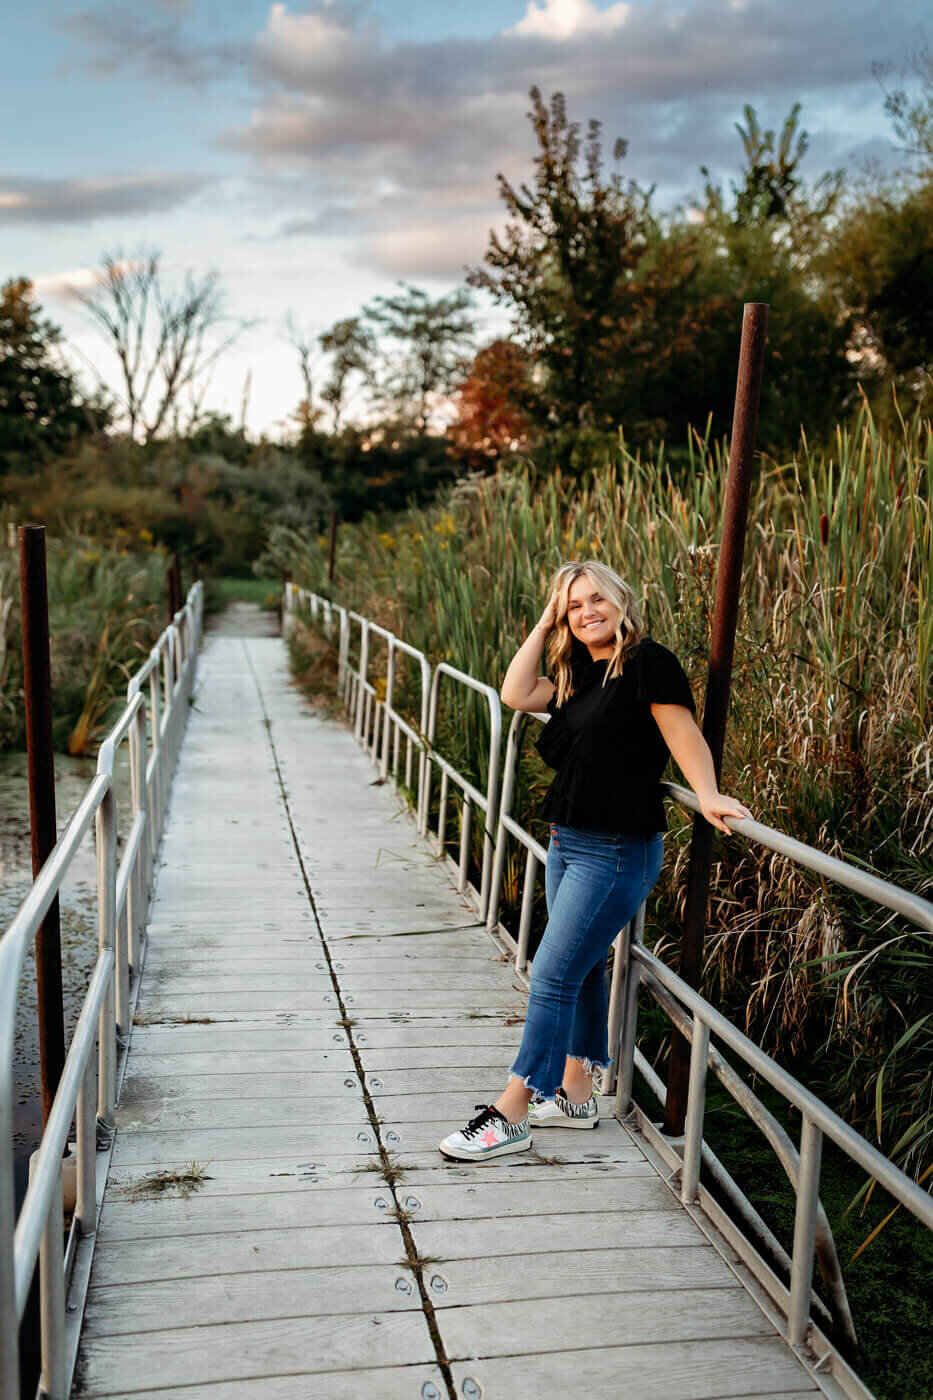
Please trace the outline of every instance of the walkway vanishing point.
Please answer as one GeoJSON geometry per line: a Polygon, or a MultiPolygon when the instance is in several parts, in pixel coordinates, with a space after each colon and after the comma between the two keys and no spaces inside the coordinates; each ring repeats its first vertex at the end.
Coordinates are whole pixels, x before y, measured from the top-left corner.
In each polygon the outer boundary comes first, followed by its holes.
{"type": "Polygon", "coordinates": [[[165,828],[72,1395],[160,1400],[424,1400],[610,1396],[641,1400],[793,1400],[849,1393],[786,1345],[769,1298],[705,1215],[681,1205],[660,1159],[604,1107],[598,1132],[539,1132],[535,1151],[479,1169],[445,1162],[435,1148],[441,1136],[498,1093],[519,1036],[525,996],[501,952],[388,783],[383,786],[349,730],[312,712],[291,685],[281,639],[208,635],[165,828]],[[161,1190],[168,1172],[191,1176],[188,1186],[161,1190]]]}

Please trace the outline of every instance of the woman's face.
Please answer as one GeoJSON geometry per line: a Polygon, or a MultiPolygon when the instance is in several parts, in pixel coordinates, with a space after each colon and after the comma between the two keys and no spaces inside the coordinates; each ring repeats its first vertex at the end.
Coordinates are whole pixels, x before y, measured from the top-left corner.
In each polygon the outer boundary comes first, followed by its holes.
{"type": "Polygon", "coordinates": [[[571,585],[568,596],[567,620],[572,634],[587,646],[593,660],[611,657],[615,646],[615,628],[619,613],[619,608],[603,596],[595,582],[583,573],[571,585]]]}

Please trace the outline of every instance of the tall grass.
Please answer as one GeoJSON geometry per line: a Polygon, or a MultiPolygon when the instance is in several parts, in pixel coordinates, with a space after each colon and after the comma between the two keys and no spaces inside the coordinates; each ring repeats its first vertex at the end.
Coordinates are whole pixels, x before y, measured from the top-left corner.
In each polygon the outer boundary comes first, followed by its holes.
{"type": "MultiPolygon", "coordinates": [[[[918,418],[885,436],[864,409],[853,426],[838,429],[833,452],[812,452],[805,440],[791,463],[762,462],[752,489],[722,790],[745,801],[758,819],[924,894],[933,889],[933,723],[931,681],[933,658],[933,430],[918,418]]],[[[681,657],[700,703],[704,690],[727,463],[723,447],[694,435],[690,473],[678,480],[661,459],[645,461],[621,448],[614,468],[579,480],[527,471],[465,480],[437,507],[341,531],[334,595],[426,651],[496,685],[542,605],[550,572],[567,558],[596,556],[618,569],[640,595],[651,633],[681,657]]],[[[721,843],[715,867],[706,956],[706,991],[784,1061],[805,1055],[809,1080],[907,1166],[918,1170],[930,1159],[933,1134],[933,948],[925,933],[894,939],[889,919],[784,860],[737,841],[721,843]]],[[[661,955],[673,956],[682,910],[690,825],[673,810],[664,875],[652,904],[650,933],[661,955]]],[[[278,530],[269,541],[271,558],[301,583],[326,593],[325,542],[278,530]]],[[[529,822],[547,775],[531,751],[522,760],[517,810],[529,822]]],[[[459,727],[460,759],[481,780],[485,727],[478,713],[470,727],[459,727]]]]}
{"type": "MultiPolygon", "coordinates": [[[[47,539],[47,554],[54,746],[77,756],[90,752],[107,728],[124,697],[128,677],[139,666],[167,621],[164,601],[166,559],[161,551],[143,547],[130,549],[128,540],[119,538],[108,543],[73,535],[47,539]]],[[[0,749],[22,747],[26,741],[22,691],[22,653],[17,550],[8,536],[0,545],[0,749]]]]}

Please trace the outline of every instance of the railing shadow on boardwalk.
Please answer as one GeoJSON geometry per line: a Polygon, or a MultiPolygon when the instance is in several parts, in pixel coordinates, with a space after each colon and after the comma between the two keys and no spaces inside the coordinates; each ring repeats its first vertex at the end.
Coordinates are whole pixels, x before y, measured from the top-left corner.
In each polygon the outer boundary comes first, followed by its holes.
{"type": "MultiPolygon", "coordinates": [[[[644,905],[614,941],[609,1006],[609,1044],[612,1063],[599,1082],[603,1093],[615,1092],[615,1117],[642,1135],[645,1146],[678,1189],[681,1204],[696,1217],[707,1216],[764,1288],[784,1319],[784,1338],[799,1354],[808,1351],[820,1369],[834,1377],[847,1395],[869,1394],[845,1360],[857,1355],[857,1339],[830,1225],[820,1199],[821,1154],[825,1136],[928,1229],[933,1229],[933,1198],[773,1060],[643,945],[644,905]],[[710,1071],[763,1135],[786,1173],[796,1200],[792,1251],[789,1255],[702,1137],[707,1078],[710,1071]],[[639,992],[645,991],[692,1046],[685,1132],[681,1139],[667,1138],[631,1097],[636,1067],[663,1110],[666,1087],[636,1045],[639,992]],[[711,1042],[713,1036],[801,1114],[800,1148],[711,1042]],[[701,1181],[701,1166],[729,1204],[728,1212],[701,1181]],[[819,1268],[829,1306],[812,1289],[814,1258],[819,1268]]],[[[547,852],[511,815],[522,736],[529,721],[547,722],[548,716],[514,713],[501,757],[502,717],[496,689],[442,662],[432,668],[424,654],[376,623],[321,596],[286,582],[283,601],[285,631],[300,614],[338,647],[337,690],[359,743],[381,774],[413,794],[419,833],[436,839],[438,852],[451,866],[459,892],[472,897],[485,928],[508,949],[517,975],[527,987],[535,882],[547,852]],[[438,752],[435,743],[444,684],[466,688],[482,697],[488,709],[487,787],[483,793],[438,752]],[[526,851],[518,930],[514,936],[499,917],[509,840],[526,851]],[[408,721],[394,705],[398,656],[412,659],[421,678],[417,721],[408,721]],[[459,859],[454,863],[444,848],[451,788],[461,796],[459,859]],[[479,889],[468,878],[474,808],[481,814],[484,836],[479,889]],[[374,681],[373,640],[385,646],[384,689],[374,681]],[[434,769],[441,777],[435,827],[429,827],[434,769]]],[[[933,903],[752,819],[726,819],[733,832],[933,933],[933,903]]],[[[701,811],[694,793],[674,783],[662,783],[662,791],[688,811],[701,811]]]]}
{"type": "Polygon", "coordinates": [[[68,1395],[77,1352],[81,1319],[112,1145],[118,1085],[124,1067],[157,852],[196,675],[203,620],[203,585],[198,581],[129,684],[125,709],[100,746],[96,775],[0,942],[0,1395],[11,1398],[19,1393],[19,1331],[37,1259],[40,1279],[41,1393],[55,1397],[68,1395]],[[29,1185],[17,1218],[14,1189],[13,1066],[16,1001],[23,961],[83,839],[93,829],[96,837],[98,952],[45,1129],[31,1164],[29,1185]],[[129,746],[132,818],[119,862],[113,776],[116,751],[124,741],[129,746]],[[73,1202],[66,1234],[61,1227],[73,1202]],[[68,1143],[74,1120],[76,1141],[68,1143]]]}

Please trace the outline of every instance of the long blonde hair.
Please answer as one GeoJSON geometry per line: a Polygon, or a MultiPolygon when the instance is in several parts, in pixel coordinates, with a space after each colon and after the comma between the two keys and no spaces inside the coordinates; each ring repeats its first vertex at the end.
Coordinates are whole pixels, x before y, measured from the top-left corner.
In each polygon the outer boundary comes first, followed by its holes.
{"type": "Polygon", "coordinates": [[[615,647],[602,682],[620,675],[623,666],[646,633],[645,623],[640,613],[635,595],[630,586],[613,570],[599,561],[571,561],[560,567],[552,578],[549,594],[557,593],[555,625],[547,644],[548,661],[556,680],[558,706],[563,705],[575,690],[572,660],[574,645],[583,646],[572,634],[568,619],[569,593],[572,584],[583,575],[587,576],[597,588],[620,611],[615,626],[615,647]]]}

